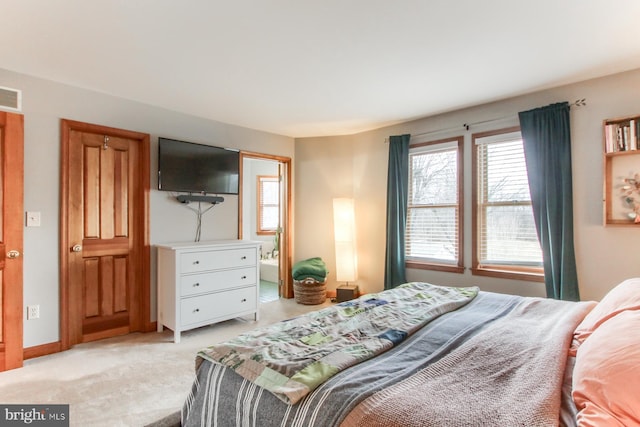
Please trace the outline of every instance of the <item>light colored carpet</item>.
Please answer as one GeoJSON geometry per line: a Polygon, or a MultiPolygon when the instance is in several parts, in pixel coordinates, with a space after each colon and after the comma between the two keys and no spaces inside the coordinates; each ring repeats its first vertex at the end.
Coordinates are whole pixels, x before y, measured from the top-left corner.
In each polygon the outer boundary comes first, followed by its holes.
{"type": "Polygon", "coordinates": [[[257,323],[250,318],[232,320],[182,333],[181,343],[174,344],[172,331],[130,334],[126,336],[78,345],[67,351],[26,361],[24,367],[10,371],[0,373],[0,402],[5,404],[20,403],[44,404],[49,403],[70,404],[70,425],[75,426],[144,426],[180,409],[190,389],[194,376],[195,355],[198,350],[209,345],[232,338],[242,332],[328,306],[329,300],[322,305],[309,306],[297,304],[293,299],[282,299],[260,305],[260,319],[257,323]]]}

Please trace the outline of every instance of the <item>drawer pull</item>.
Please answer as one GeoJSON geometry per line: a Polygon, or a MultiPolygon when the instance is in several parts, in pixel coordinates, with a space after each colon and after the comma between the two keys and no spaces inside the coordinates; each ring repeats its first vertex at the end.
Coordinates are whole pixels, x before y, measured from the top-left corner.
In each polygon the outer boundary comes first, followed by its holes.
{"type": "Polygon", "coordinates": [[[244,298],[240,301],[243,302],[247,302],[247,300],[248,299],[244,298]]]}
{"type": "Polygon", "coordinates": [[[198,313],[199,312],[199,308],[197,308],[193,310],[194,313],[198,313]]]}
{"type": "Polygon", "coordinates": [[[245,260],[248,258],[246,256],[242,256],[241,259],[241,260],[245,260]]]}
{"type": "Polygon", "coordinates": [[[242,276],[241,279],[244,279],[242,280],[247,279],[247,276],[246,275],[242,276]]]}
{"type": "Polygon", "coordinates": [[[199,261],[197,260],[193,262],[194,265],[198,265],[199,263],[199,261]]]}
{"type": "Polygon", "coordinates": [[[194,282],[193,287],[198,287],[201,285],[199,283],[195,283],[194,282]]]}

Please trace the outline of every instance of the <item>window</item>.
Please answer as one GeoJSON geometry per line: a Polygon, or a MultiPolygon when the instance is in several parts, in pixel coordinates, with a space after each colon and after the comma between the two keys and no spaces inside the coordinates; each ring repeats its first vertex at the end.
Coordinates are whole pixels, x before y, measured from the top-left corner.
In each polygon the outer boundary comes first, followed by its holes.
{"type": "Polygon", "coordinates": [[[414,145],[410,146],[409,163],[409,183],[405,253],[407,267],[429,269],[453,272],[463,272],[462,259],[462,208],[461,195],[463,176],[462,171],[463,137],[449,139],[414,145]]]}
{"type": "Polygon", "coordinates": [[[473,265],[472,270],[474,274],[523,279],[539,281],[543,278],[542,253],[537,236],[533,215],[521,134],[518,127],[472,135],[474,148],[473,225],[473,265]]]}
{"type": "Polygon", "coordinates": [[[258,201],[258,224],[257,234],[274,234],[278,228],[279,222],[279,180],[277,176],[258,176],[257,180],[258,184],[258,189],[257,193],[258,201]]]}

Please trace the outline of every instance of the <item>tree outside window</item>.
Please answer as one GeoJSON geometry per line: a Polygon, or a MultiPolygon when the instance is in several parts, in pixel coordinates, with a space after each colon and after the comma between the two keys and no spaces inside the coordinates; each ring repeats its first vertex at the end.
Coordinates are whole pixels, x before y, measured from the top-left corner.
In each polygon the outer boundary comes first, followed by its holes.
{"type": "Polygon", "coordinates": [[[475,171],[474,178],[474,258],[472,271],[476,274],[501,277],[528,276],[532,280],[540,279],[542,272],[542,254],[535,227],[522,139],[518,127],[503,130],[472,135],[475,147],[474,156],[475,171]]]}
{"type": "Polygon", "coordinates": [[[463,137],[412,145],[410,149],[409,170],[409,185],[407,223],[405,239],[405,254],[407,267],[456,272],[462,272],[462,212],[461,205],[462,183],[462,159],[463,137]]]}

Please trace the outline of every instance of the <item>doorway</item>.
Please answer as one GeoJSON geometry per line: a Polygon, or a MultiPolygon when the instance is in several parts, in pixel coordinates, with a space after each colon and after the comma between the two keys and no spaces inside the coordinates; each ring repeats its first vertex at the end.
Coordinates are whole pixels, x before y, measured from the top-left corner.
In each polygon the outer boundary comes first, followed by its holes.
{"type": "Polygon", "coordinates": [[[290,277],[291,258],[290,189],[290,173],[291,159],[286,157],[266,155],[255,153],[241,152],[241,176],[239,202],[239,239],[257,240],[262,242],[260,266],[260,302],[268,302],[282,297],[290,299],[293,295],[292,283],[290,277]]]}
{"type": "Polygon", "coordinates": [[[139,331],[153,330],[150,323],[150,264],[148,218],[148,197],[150,186],[149,159],[150,137],[146,134],[67,120],[62,120],[61,191],[61,341],[63,350],[76,344],[139,331]]]}

